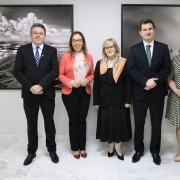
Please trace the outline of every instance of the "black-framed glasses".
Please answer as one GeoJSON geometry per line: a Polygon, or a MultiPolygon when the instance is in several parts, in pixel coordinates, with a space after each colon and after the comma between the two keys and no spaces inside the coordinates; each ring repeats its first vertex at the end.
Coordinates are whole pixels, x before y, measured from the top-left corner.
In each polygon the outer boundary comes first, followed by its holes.
{"type": "Polygon", "coordinates": [[[114,46],[116,45],[112,45],[108,47],[104,47],[105,50],[109,50],[110,48],[110,50],[116,47],[114,46]]]}
{"type": "Polygon", "coordinates": [[[75,42],[79,43],[82,43],[82,39],[72,39],[72,43],[77,43],[75,42]]]}

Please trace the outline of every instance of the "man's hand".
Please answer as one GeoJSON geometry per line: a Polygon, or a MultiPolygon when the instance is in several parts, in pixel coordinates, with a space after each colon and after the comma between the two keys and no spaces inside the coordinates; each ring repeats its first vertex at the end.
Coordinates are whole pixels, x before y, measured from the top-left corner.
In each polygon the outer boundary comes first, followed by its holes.
{"type": "MultiPolygon", "coordinates": [[[[156,85],[155,79],[156,80],[158,80],[158,78],[152,78],[150,79],[146,82],[146,84],[147,88],[151,89],[155,87],[156,85]]],[[[146,88],[146,87],[145,86],[145,88],[146,88]]]]}
{"type": "Polygon", "coordinates": [[[37,94],[39,95],[43,94],[43,90],[42,90],[37,94]]]}
{"type": "Polygon", "coordinates": [[[99,109],[100,105],[94,105],[97,110],[99,109]]]}
{"type": "Polygon", "coordinates": [[[32,86],[30,90],[32,93],[37,95],[38,94],[42,91],[42,89],[40,85],[35,85],[33,86],[32,86]]]}
{"type": "Polygon", "coordinates": [[[125,104],[126,109],[127,108],[130,108],[131,104],[125,104]]]}
{"type": "Polygon", "coordinates": [[[150,87],[149,89],[146,85],[144,88],[146,90],[150,90],[150,87]]]}

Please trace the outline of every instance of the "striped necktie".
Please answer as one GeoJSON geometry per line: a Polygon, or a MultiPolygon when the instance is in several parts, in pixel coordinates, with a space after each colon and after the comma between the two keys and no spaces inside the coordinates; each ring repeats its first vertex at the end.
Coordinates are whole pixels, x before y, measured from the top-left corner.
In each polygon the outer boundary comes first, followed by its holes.
{"type": "Polygon", "coordinates": [[[146,45],[146,53],[149,65],[150,67],[151,65],[151,54],[150,49],[151,45],[146,45]]]}
{"type": "Polygon", "coordinates": [[[36,48],[35,59],[37,68],[38,67],[40,59],[39,52],[39,46],[37,46],[36,48]]]}

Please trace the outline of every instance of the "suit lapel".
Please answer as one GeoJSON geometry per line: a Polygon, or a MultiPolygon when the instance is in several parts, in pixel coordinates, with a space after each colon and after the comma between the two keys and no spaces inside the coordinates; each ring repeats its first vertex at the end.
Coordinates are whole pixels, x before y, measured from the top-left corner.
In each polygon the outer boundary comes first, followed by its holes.
{"type": "Polygon", "coordinates": [[[73,52],[72,57],[70,60],[72,67],[72,69],[74,69],[73,66],[74,68],[75,58],[76,54],[74,53],[73,52]]]}
{"type": "Polygon", "coordinates": [[[72,53],[72,56],[71,54],[68,62],[70,66],[70,69],[72,69],[71,73],[73,73],[71,75],[74,80],[74,65],[76,54],[74,53],[72,53]]]}
{"type": "Polygon", "coordinates": [[[155,62],[156,64],[155,58],[156,60],[155,56],[156,58],[159,50],[159,48],[158,44],[155,40],[154,43],[153,54],[152,59],[151,66],[152,68],[155,62]]]}
{"type": "Polygon", "coordinates": [[[142,56],[141,59],[144,61],[142,62],[144,67],[148,72],[150,68],[149,65],[147,57],[145,50],[144,43],[142,42],[141,41],[140,45],[139,49],[140,48],[139,52],[140,52],[142,56]],[[141,52],[142,52],[143,53],[141,53],[141,52]]]}
{"type": "Polygon", "coordinates": [[[35,59],[32,46],[32,43],[29,43],[28,46],[28,50],[30,59],[34,62],[33,63],[35,66],[36,67],[35,59]]]}

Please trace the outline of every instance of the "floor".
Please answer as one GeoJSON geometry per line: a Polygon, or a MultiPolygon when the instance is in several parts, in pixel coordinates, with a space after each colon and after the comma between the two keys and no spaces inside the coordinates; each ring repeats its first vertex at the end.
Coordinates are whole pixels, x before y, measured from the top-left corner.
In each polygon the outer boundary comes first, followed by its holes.
{"type": "Polygon", "coordinates": [[[10,140],[7,138],[3,138],[6,140],[0,140],[0,180],[180,180],[180,163],[174,162],[173,159],[177,149],[176,139],[171,140],[166,139],[162,140],[161,153],[162,162],[160,166],[155,165],[149,152],[149,142],[147,139],[145,142],[145,154],[138,163],[132,163],[132,156],[134,152],[133,147],[133,142],[131,141],[127,143],[122,143],[122,149],[125,159],[124,161],[119,161],[115,155],[109,159],[107,156],[108,147],[107,143],[102,143],[97,140],[87,140],[87,150],[88,156],[86,159],[82,158],[78,159],[73,158],[68,141],[57,141],[57,153],[59,156],[60,160],[58,164],[55,164],[51,162],[49,155],[47,151],[43,140],[40,140],[39,147],[37,152],[37,156],[29,166],[23,166],[23,161],[27,155],[26,148],[27,144],[26,140],[10,140]]]}

